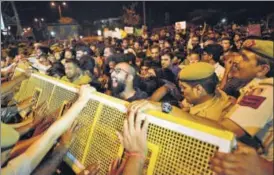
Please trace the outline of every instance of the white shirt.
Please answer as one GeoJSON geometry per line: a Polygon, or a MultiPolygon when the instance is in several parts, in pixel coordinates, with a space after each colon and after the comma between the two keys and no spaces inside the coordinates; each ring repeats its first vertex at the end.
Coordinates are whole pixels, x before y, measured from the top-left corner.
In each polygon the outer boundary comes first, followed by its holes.
{"type": "Polygon", "coordinates": [[[224,75],[225,69],[225,68],[218,63],[217,62],[214,66],[215,68],[215,72],[220,81],[221,81],[224,75]]]}

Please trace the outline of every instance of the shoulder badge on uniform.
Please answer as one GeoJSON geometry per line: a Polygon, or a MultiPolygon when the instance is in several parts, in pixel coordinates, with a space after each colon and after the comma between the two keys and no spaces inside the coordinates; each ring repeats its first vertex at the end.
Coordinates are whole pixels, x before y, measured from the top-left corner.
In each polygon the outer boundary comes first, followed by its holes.
{"type": "Polygon", "coordinates": [[[245,95],[238,104],[242,106],[246,106],[256,109],[260,107],[260,106],[266,98],[266,97],[251,95],[245,95]]]}

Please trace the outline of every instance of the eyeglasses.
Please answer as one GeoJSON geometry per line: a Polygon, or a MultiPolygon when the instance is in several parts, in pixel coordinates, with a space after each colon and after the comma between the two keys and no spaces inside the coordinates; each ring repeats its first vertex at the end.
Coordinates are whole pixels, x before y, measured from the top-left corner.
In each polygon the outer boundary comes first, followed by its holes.
{"type": "Polygon", "coordinates": [[[121,71],[127,73],[125,74],[129,74],[130,73],[120,68],[117,68],[112,70],[117,74],[119,74],[121,71]]]}

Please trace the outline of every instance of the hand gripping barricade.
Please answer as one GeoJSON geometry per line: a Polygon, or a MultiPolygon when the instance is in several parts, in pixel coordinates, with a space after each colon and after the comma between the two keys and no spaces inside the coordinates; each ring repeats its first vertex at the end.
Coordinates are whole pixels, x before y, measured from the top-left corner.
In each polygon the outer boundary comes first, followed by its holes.
{"type": "MultiPolygon", "coordinates": [[[[141,114],[143,117],[147,116],[149,122],[148,135],[148,151],[143,174],[166,175],[209,175],[214,174],[209,168],[209,160],[214,154],[218,150],[222,152],[230,152],[236,143],[234,135],[230,132],[224,130],[216,124],[207,120],[192,116],[186,113],[184,116],[172,116],[168,114],[156,111],[149,111],[141,114]]],[[[127,111],[126,102],[95,91],[91,92],[90,99],[87,105],[79,114],[78,121],[82,126],[77,132],[76,140],[72,144],[69,151],[64,159],[76,173],[91,164],[100,161],[100,170],[99,174],[106,175],[112,161],[117,158],[123,156],[123,149],[115,132],[122,131],[123,123],[127,111]]],[[[67,102],[77,97],[77,86],[63,82],[41,74],[33,74],[27,82],[22,85],[17,95],[20,100],[29,97],[35,93],[35,91],[39,91],[39,95],[38,104],[47,99],[51,111],[64,107],[67,102]]]]}

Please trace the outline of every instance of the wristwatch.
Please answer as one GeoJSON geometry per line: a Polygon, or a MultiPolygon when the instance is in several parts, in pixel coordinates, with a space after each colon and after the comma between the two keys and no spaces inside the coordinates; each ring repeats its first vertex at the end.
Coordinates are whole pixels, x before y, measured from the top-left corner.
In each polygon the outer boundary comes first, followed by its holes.
{"type": "Polygon", "coordinates": [[[162,112],[166,113],[170,113],[172,110],[172,105],[171,104],[167,102],[163,102],[162,105],[162,112]]]}

